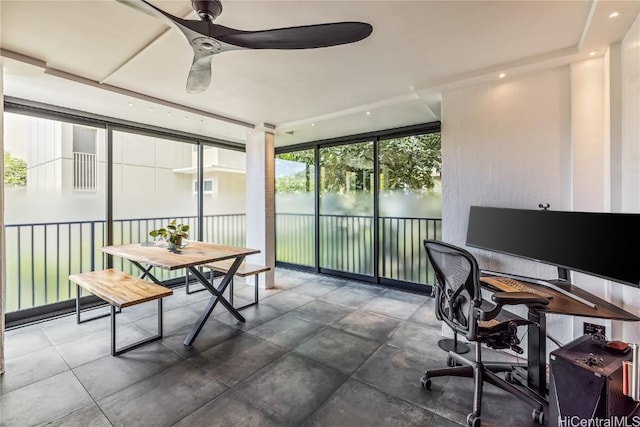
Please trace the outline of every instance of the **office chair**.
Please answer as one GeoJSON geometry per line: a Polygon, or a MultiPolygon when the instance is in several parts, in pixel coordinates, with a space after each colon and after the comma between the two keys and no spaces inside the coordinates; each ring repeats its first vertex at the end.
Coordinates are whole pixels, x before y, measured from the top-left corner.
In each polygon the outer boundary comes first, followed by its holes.
{"type": "Polygon", "coordinates": [[[513,371],[515,367],[527,367],[521,363],[487,363],[482,360],[481,345],[485,344],[492,349],[510,349],[520,354],[522,350],[518,345],[517,326],[530,324],[531,322],[510,313],[501,310],[503,305],[521,305],[532,306],[549,304],[546,298],[530,293],[519,292],[513,293],[498,292],[492,295],[493,303],[482,300],[479,269],[477,262],[473,255],[464,249],[439,241],[425,240],[424,245],[429,259],[434,269],[436,277],[435,301],[436,317],[444,322],[456,332],[475,342],[475,360],[470,360],[454,352],[449,352],[447,368],[427,370],[421,380],[421,385],[428,390],[431,385],[431,378],[443,376],[469,377],[474,379],[474,391],[473,410],[467,417],[468,427],[480,427],[481,405],[483,383],[487,382],[510,393],[533,406],[532,419],[539,424],[543,424],[544,418],[542,400],[532,393],[519,388],[513,384],[513,371]],[[505,371],[508,382],[495,374],[505,371]]]}

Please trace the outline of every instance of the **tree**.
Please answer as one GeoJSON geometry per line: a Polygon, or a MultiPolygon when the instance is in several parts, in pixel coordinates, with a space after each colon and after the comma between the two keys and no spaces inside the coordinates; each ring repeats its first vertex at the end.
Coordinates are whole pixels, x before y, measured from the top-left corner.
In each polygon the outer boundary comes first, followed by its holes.
{"type": "Polygon", "coordinates": [[[435,182],[435,175],[441,173],[441,133],[428,134],[411,136],[381,141],[379,152],[380,171],[383,176],[381,184],[382,188],[391,190],[406,189],[413,189],[427,191],[433,189],[435,182]]]}
{"type": "Polygon", "coordinates": [[[8,185],[15,185],[22,186],[26,185],[27,181],[27,163],[22,159],[15,157],[11,156],[8,152],[4,154],[4,183],[8,185]]]}
{"type": "MultiPolygon", "coordinates": [[[[405,190],[412,189],[426,192],[434,188],[436,176],[441,170],[441,133],[431,133],[390,139],[380,141],[379,150],[380,188],[384,190],[405,190]]],[[[373,142],[340,145],[322,148],[320,160],[322,189],[331,192],[345,192],[348,187],[353,190],[372,190],[371,186],[373,170],[373,142]]],[[[311,166],[314,162],[314,150],[305,150],[281,154],[278,158],[307,164],[305,171],[291,176],[278,178],[276,185],[276,192],[310,191],[311,166]]]]}

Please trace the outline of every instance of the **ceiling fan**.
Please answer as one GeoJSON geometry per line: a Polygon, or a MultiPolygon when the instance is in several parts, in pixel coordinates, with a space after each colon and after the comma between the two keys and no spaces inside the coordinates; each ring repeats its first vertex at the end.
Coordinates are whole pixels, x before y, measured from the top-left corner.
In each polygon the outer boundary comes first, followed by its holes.
{"type": "Polygon", "coordinates": [[[199,16],[201,20],[187,20],[172,15],[143,0],[116,0],[163,21],[170,26],[179,30],[186,38],[194,52],[193,62],[187,79],[186,90],[190,93],[198,93],[203,91],[209,86],[211,78],[211,60],[213,55],[231,50],[246,49],[309,49],[333,46],[357,42],[369,36],[373,29],[370,24],[359,22],[342,22],[300,26],[254,31],[239,30],[212,23],[222,13],[222,3],[218,0],[191,0],[192,6],[199,16]]]}

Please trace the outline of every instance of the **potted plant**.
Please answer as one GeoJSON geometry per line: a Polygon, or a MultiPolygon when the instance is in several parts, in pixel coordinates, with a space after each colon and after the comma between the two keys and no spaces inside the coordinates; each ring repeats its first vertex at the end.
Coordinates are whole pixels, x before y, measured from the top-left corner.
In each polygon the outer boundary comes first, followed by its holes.
{"type": "Polygon", "coordinates": [[[188,238],[189,224],[177,224],[177,220],[173,220],[165,227],[149,231],[151,232],[148,234],[152,237],[159,237],[167,241],[168,249],[171,250],[175,250],[181,248],[183,238],[188,238]]]}

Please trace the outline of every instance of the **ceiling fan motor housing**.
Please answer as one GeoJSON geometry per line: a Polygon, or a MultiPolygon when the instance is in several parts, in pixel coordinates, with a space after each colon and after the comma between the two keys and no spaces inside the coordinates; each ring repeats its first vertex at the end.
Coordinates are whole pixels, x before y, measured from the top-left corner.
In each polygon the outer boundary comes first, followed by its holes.
{"type": "Polygon", "coordinates": [[[192,0],[191,2],[194,9],[202,19],[211,22],[217,18],[221,14],[223,9],[220,0],[192,0]]]}

